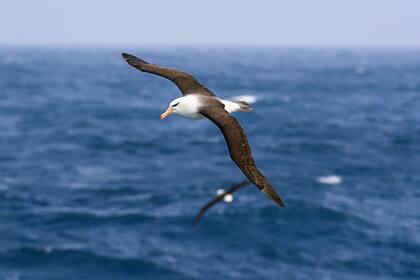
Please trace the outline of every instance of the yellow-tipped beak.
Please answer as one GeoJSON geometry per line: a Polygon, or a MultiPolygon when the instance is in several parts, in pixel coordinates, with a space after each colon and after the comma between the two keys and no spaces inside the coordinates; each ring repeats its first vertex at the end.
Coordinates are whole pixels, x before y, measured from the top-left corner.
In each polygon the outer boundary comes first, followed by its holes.
{"type": "Polygon", "coordinates": [[[171,107],[168,107],[168,108],[165,112],[160,115],[160,119],[162,120],[168,116],[173,113],[173,111],[171,107]]]}

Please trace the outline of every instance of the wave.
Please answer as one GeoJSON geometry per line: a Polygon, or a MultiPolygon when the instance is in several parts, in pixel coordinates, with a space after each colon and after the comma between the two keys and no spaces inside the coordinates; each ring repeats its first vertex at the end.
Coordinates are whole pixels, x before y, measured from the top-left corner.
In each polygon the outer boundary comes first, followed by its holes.
{"type": "Polygon", "coordinates": [[[157,219],[154,217],[135,210],[108,209],[102,210],[85,208],[63,207],[53,207],[40,210],[35,210],[32,212],[38,216],[42,216],[49,224],[64,223],[76,223],[79,225],[88,225],[100,223],[129,223],[133,222],[137,223],[157,219]]]}
{"type": "Polygon", "coordinates": [[[24,276],[26,268],[31,273],[31,277],[44,277],[49,274],[62,275],[66,277],[60,279],[142,279],[193,279],[193,278],[178,271],[157,264],[149,260],[100,255],[83,249],[75,249],[47,247],[22,247],[0,253],[0,262],[4,268],[6,267],[13,271],[14,268],[19,268],[20,274],[24,276]]]}

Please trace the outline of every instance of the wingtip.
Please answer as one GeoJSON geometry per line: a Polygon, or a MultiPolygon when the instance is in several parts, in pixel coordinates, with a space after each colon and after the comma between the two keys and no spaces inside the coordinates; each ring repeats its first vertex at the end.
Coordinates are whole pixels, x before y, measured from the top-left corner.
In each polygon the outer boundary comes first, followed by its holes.
{"type": "Polygon", "coordinates": [[[277,193],[274,189],[270,188],[265,188],[261,190],[264,194],[265,194],[272,200],[281,207],[283,208],[287,207],[286,206],[282,199],[277,193]]]}
{"type": "Polygon", "coordinates": [[[192,223],[193,226],[197,226],[200,220],[201,219],[197,218],[199,219],[195,218],[192,223]]]}
{"type": "Polygon", "coordinates": [[[133,55],[124,52],[120,54],[122,55],[122,56],[125,61],[130,64],[134,64],[138,65],[149,64],[148,62],[133,55]]]}
{"type": "Polygon", "coordinates": [[[272,198],[280,207],[285,208],[286,206],[284,202],[280,197],[275,197],[277,198],[272,198]]]}
{"type": "Polygon", "coordinates": [[[134,60],[138,59],[134,56],[130,54],[124,52],[120,54],[122,55],[122,56],[125,61],[129,62],[130,60],[134,60]]]}
{"type": "Polygon", "coordinates": [[[198,224],[200,221],[203,215],[205,210],[202,209],[204,208],[200,208],[200,210],[195,217],[192,223],[194,226],[198,225],[198,224]]]}
{"type": "Polygon", "coordinates": [[[128,59],[127,56],[128,58],[128,54],[123,52],[122,54],[121,52],[121,55],[125,61],[126,60],[128,59]]]}

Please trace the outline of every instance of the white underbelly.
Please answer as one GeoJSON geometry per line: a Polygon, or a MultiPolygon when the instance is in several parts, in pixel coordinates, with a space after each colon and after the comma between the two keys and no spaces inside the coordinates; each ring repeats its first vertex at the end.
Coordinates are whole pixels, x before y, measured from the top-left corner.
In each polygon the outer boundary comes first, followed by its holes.
{"type": "Polygon", "coordinates": [[[186,118],[195,119],[201,119],[205,118],[202,114],[195,112],[178,112],[179,115],[186,118]]]}

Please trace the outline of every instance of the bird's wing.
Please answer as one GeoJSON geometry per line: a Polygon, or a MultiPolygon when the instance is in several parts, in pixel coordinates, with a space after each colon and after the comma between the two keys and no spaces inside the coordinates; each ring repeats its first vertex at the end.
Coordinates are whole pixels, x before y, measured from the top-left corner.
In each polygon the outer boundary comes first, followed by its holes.
{"type": "Polygon", "coordinates": [[[197,214],[194,220],[194,224],[197,224],[206,211],[214,205],[221,201],[226,195],[231,194],[236,191],[248,185],[250,182],[246,180],[234,185],[225,192],[215,197],[210,201],[200,208],[200,210],[197,214]]]}
{"type": "Polygon", "coordinates": [[[198,82],[194,77],[187,73],[174,69],[167,68],[163,67],[153,64],[151,64],[135,56],[126,53],[122,53],[122,56],[127,63],[141,71],[151,73],[168,79],[175,83],[180,90],[184,96],[190,94],[200,94],[210,96],[215,96],[215,94],[205,87],[198,82]]]}
{"type": "Polygon", "coordinates": [[[237,165],[251,182],[256,185],[259,189],[275,202],[282,207],[285,207],[285,204],[274,188],[270,184],[265,176],[258,170],[254,161],[252,155],[246,136],[238,121],[225,110],[223,104],[219,102],[213,102],[212,104],[200,108],[200,113],[205,116],[217,125],[223,134],[226,141],[231,158],[237,165]]]}

